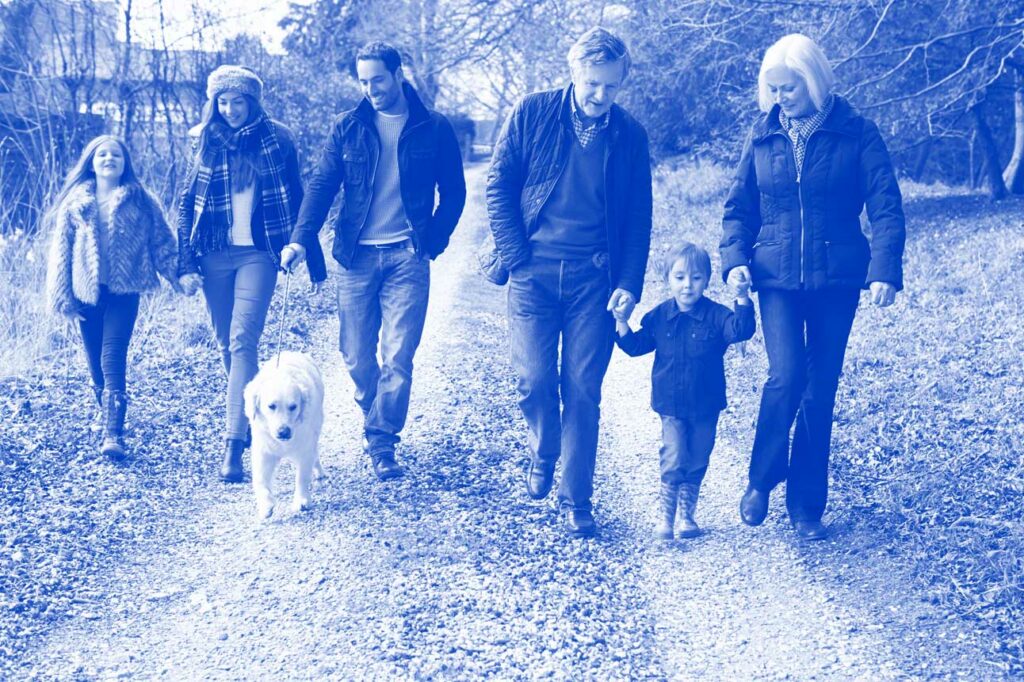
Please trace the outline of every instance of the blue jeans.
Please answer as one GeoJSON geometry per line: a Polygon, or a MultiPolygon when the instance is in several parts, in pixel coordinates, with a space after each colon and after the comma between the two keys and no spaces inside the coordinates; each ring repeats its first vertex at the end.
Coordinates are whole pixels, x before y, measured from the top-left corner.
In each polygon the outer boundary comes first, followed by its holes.
{"type": "Polygon", "coordinates": [[[672,486],[687,483],[700,484],[707,469],[716,438],[718,414],[682,419],[667,415],[661,415],[663,438],[663,444],[660,450],[660,461],[661,481],[672,486]]]}
{"type": "Polygon", "coordinates": [[[592,258],[557,260],[535,257],[510,273],[508,296],[512,365],[518,376],[519,403],[528,425],[528,443],[533,457],[541,466],[552,467],[562,458],[562,473],[558,496],[559,505],[589,511],[591,505],[600,413],[601,388],[613,347],[614,321],[607,307],[610,291],[607,257],[602,253],[592,258]],[[559,344],[561,340],[561,362],[559,367],[559,344]]]}
{"type": "Polygon", "coordinates": [[[763,333],[769,364],[769,376],[764,386],[754,441],[749,474],[751,486],[768,492],[783,480],[787,480],[786,499],[788,512],[792,521],[817,521],[823,516],[827,501],[829,455],[834,404],[848,339],[859,302],[859,289],[838,289],[818,291],[793,291],[765,289],[758,294],[763,333]],[[795,419],[796,425],[790,446],[790,434],[795,419]]]}
{"type": "Polygon", "coordinates": [[[112,294],[105,285],[101,285],[99,298],[96,304],[83,306],[80,312],[83,318],[79,324],[93,385],[100,390],[104,388],[115,391],[126,391],[126,365],[128,349],[136,320],[139,304],[139,293],[112,294]]]}
{"type": "Polygon", "coordinates": [[[269,253],[250,246],[230,246],[225,249],[201,257],[199,266],[203,277],[203,291],[228,380],[226,407],[225,438],[245,439],[248,422],[244,412],[244,388],[258,372],[258,348],[277,279],[277,264],[269,253]]]}
{"type": "Polygon", "coordinates": [[[383,248],[358,245],[349,268],[341,268],[338,281],[339,347],[355,387],[355,400],[363,412],[367,452],[372,456],[382,452],[393,452],[407,417],[411,390],[414,354],[421,340],[427,311],[430,279],[429,260],[416,254],[411,247],[383,248]],[[380,363],[378,363],[378,337],[380,342],[380,363]]]}

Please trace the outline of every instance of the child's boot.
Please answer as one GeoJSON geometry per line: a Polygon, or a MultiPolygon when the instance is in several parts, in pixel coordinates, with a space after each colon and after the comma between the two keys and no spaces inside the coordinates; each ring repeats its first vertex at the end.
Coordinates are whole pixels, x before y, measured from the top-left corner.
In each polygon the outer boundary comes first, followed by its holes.
{"type": "Polygon", "coordinates": [[[685,483],[679,486],[678,497],[678,502],[675,519],[676,537],[682,539],[698,537],[702,532],[694,518],[700,488],[700,484],[685,483]]]}
{"type": "Polygon", "coordinates": [[[655,534],[659,539],[670,540],[673,538],[673,527],[675,518],[677,511],[677,499],[679,495],[679,486],[675,484],[671,484],[662,482],[660,487],[658,523],[655,530],[655,534]]]}
{"type": "Polygon", "coordinates": [[[127,402],[127,397],[125,391],[105,390],[103,394],[103,409],[105,417],[105,437],[100,449],[101,454],[106,456],[115,461],[122,461],[126,456],[123,438],[123,433],[127,402]]]}

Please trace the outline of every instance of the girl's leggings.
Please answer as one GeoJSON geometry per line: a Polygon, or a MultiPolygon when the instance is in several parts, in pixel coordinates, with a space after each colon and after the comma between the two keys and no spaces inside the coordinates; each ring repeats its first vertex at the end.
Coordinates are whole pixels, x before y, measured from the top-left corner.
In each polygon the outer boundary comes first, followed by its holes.
{"type": "Polygon", "coordinates": [[[121,294],[111,293],[105,285],[101,285],[99,299],[95,305],[86,305],[80,311],[84,318],[79,324],[92,381],[95,387],[114,391],[126,391],[126,365],[128,348],[138,313],[139,293],[121,294]]]}
{"type": "Polygon", "coordinates": [[[203,290],[228,379],[226,411],[225,438],[245,439],[247,421],[244,412],[244,388],[258,371],[258,347],[277,279],[277,264],[268,252],[249,246],[231,246],[223,250],[200,257],[200,265],[203,277],[203,290]]]}

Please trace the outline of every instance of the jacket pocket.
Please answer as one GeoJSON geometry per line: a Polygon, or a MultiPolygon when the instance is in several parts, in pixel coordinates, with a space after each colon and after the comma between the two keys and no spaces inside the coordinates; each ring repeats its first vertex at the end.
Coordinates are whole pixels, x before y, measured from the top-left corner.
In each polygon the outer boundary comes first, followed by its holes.
{"type": "Polygon", "coordinates": [[[781,240],[768,240],[755,243],[753,249],[753,257],[751,263],[751,274],[754,281],[769,279],[779,279],[781,275],[781,262],[783,245],[781,240]]]}
{"type": "Polygon", "coordinates": [[[365,182],[368,162],[366,152],[347,150],[343,151],[343,157],[345,176],[345,182],[352,184],[362,184],[365,182]]]}
{"type": "Polygon", "coordinates": [[[842,242],[826,241],[826,274],[828,280],[855,280],[859,284],[863,284],[866,278],[870,259],[867,244],[859,242],[842,242]]]}

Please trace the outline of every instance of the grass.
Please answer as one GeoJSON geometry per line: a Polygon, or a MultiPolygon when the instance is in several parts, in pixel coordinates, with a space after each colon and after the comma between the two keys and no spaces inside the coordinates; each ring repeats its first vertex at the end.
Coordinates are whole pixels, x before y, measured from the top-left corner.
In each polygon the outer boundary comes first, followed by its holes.
{"type": "MultiPolygon", "coordinates": [[[[1024,620],[1024,424],[1021,414],[1024,392],[1020,379],[1024,340],[1020,302],[1024,296],[1024,199],[1015,197],[996,204],[960,188],[908,185],[903,186],[908,226],[904,289],[894,307],[882,310],[862,304],[849,344],[837,402],[833,439],[831,515],[847,510],[869,515],[886,542],[911,565],[921,593],[955,617],[974,621],[989,643],[989,663],[1008,674],[1024,674],[1024,653],[1018,627],[1024,620]]],[[[655,174],[655,229],[652,238],[652,262],[674,239],[685,238],[707,247],[715,262],[710,297],[728,301],[717,258],[722,203],[730,176],[718,167],[662,169],[655,174]]],[[[723,420],[723,429],[740,428],[740,439],[748,448],[766,365],[759,333],[752,344],[755,349],[729,378],[733,414],[723,420]]],[[[665,290],[650,267],[645,303],[665,297],[665,290]]]]}

